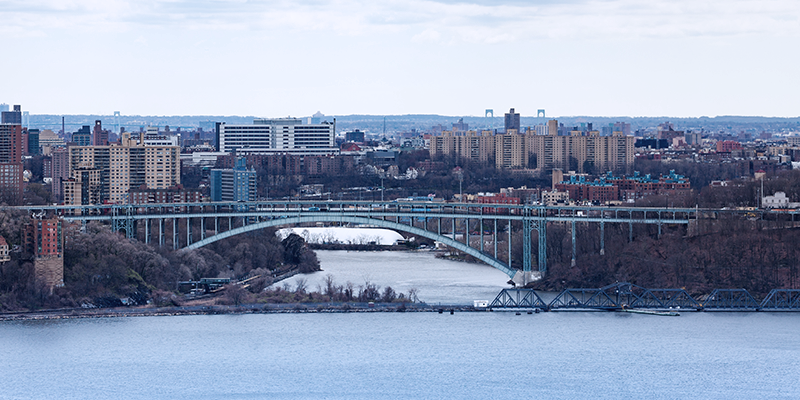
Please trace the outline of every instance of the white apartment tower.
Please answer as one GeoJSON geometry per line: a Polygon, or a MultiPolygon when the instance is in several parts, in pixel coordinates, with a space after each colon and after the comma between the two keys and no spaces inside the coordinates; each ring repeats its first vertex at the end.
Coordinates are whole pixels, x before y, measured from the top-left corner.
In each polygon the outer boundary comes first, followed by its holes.
{"type": "Polygon", "coordinates": [[[219,151],[226,152],[231,152],[235,151],[240,154],[282,154],[305,155],[329,155],[338,153],[338,149],[335,144],[335,124],[326,122],[315,124],[304,124],[302,120],[293,118],[283,118],[281,119],[255,119],[252,125],[231,125],[223,123],[219,124],[219,151]]]}

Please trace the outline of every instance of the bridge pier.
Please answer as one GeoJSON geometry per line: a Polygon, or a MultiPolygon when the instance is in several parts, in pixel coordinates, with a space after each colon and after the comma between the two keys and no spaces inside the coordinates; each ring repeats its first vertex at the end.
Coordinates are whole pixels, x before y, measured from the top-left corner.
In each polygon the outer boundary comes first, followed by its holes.
{"type": "Polygon", "coordinates": [[[604,223],[601,219],[600,226],[600,255],[604,255],[605,254],[604,247],[604,223]]]}
{"type": "Polygon", "coordinates": [[[164,232],[163,233],[164,228],[163,223],[164,225],[164,220],[163,218],[159,218],[159,247],[163,247],[165,243],[164,232]]]}
{"type": "Polygon", "coordinates": [[[466,218],[465,221],[465,237],[466,243],[469,247],[470,245],[470,233],[469,218],[466,218]]]}
{"type": "Polygon", "coordinates": [[[576,266],[576,221],[573,219],[571,222],[571,229],[572,247],[572,251],[571,266],[574,267],[576,266]]]}
{"type": "Polygon", "coordinates": [[[179,248],[179,241],[177,227],[177,218],[173,218],[172,220],[173,236],[173,249],[176,250],[179,248]]]}
{"type": "Polygon", "coordinates": [[[540,280],[546,274],[547,268],[547,249],[546,245],[547,235],[547,223],[546,219],[541,219],[543,220],[538,221],[538,239],[539,244],[538,255],[538,268],[540,275],[540,280]]]}
{"type": "Polygon", "coordinates": [[[633,230],[633,228],[632,221],[629,221],[629,242],[632,242],[633,230]]]}
{"type": "Polygon", "coordinates": [[[527,218],[523,220],[523,271],[527,272],[531,270],[531,234],[532,228],[531,226],[532,222],[527,218]]]}
{"type": "Polygon", "coordinates": [[[494,250],[494,255],[493,253],[494,258],[497,258],[497,228],[498,228],[497,224],[497,220],[495,217],[494,222],[493,240],[494,250]]]}
{"type": "Polygon", "coordinates": [[[511,238],[512,232],[512,221],[508,219],[508,261],[507,265],[511,268],[512,264],[512,236],[511,238]]]}
{"type": "Polygon", "coordinates": [[[480,250],[482,254],[484,251],[484,238],[483,229],[484,231],[483,223],[483,219],[479,217],[480,240],[480,250]]]}

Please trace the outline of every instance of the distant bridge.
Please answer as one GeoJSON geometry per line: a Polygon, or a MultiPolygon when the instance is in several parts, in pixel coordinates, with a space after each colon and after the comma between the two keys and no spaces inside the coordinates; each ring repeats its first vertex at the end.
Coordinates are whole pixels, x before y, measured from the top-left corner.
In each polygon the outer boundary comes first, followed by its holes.
{"type": "MultiPolygon", "coordinates": [[[[109,222],[113,230],[148,243],[157,242],[159,246],[171,245],[173,249],[185,248],[196,249],[219,240],[267,227],[289,226],[310,223],[358,224],[393,229],[432,239],[471,256],[505,273],[516,281],[525,283],[547,272],[546,230],[550,223],[568,224],[571,228],[573,265],[576,258],[576,223],[598,224],[600,228],[600,254],[605,252],[605,223],[629,224],[629,240],[633,240],[633,224],[658,225],[659,236],[663,225],[687,225],[696,219],[714,219],[726,214],[747,218],[764,218],[770,211],[736,210],[718,210],[686,208],[592,207],[556,207],[498,204],[390,201],[386,202],[342,201],[285,201],[185,203],[124,205],[42,206],[15,207],[36,214],[58,214],[68,221],[78,221],[85,225],[89,221],[109,222]],[[511,268],[513,222],[522,227],[523,243],[522,271],[511,268]],[[538,245],[536,271],[532,271],[533,262],[532,233],[537,235],[538,245]],[[506,235],[508,249],[505,258],[498,250],[499,235],[506,235]],[[491,249],[486,247],[488,237],[491,249]],[[480,239],[476,245],[473,239],[480,239]]],[[[794,220],[794,213],[782,213],[794,220]]]]}
{"type": "Polygon", "coordinates": [[[737,311],[800,311],[800,289],[772,289],[760,303],[745,289],[715,289],[708,295],[696,299],[683,289],[649,289],[626,282],[618,282],[599,288],[591,288],[565,289],[549,302],[545,303],[534,289],[503,289],[487,307],[494,309],[539,309],[547,311],[575,310],[616,311],[630,309],[656,310],[737,311]]]}

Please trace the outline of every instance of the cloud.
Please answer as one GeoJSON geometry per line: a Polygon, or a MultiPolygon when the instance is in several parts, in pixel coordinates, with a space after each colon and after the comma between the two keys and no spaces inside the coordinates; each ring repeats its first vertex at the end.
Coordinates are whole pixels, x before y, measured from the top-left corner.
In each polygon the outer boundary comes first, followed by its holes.
{"type": "Polygon", "coordinates": [[[412,37],[412,41],[419,42],[438,42],[441,36],[440,33],[435,30],[431,29],[427,29],[412,37]]]}
{"type": "Polygon", "coordinates": [[[50,31],[60,29],[81,29],[93,31],[116,31],[152,27],[163,29],[270,30],[332,33],[344,36],[386,34],[404,35],[410,40],[420,40],[423,32],[437,32],[437,41],[490,42],[500,40],[521,41],[535,39],[585,39],[608,38],[744,35],[759,34],[765,35],[796,36],[800,35],[800,9],[793,0],[716,0],[699,2],[695,0],[574,0],[570,1],[474,0],[455,1],[445,0],[374,1],[362,0],[272,1],[256,0],[7,0],[0,4],[0,13],[6,22],[1,29],[7,33],[18,33],[34,26],[50,31]]]}

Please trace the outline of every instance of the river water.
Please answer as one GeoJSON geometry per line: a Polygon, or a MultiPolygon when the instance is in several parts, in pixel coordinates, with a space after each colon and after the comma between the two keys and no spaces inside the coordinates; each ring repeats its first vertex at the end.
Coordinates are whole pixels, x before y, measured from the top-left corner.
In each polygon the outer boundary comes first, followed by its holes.
{"type": "MultiPolygon", "coordinates": [[[[229,399],[511,399],[534,398],[559,399],[639,399],[800,399],[800,313],[684,313],[679,317],[607,313],[554,312],[519,316],[509,312],[449,313],[266,314],[112,318],[11,322],[0,322],[0,399],[229,399]]],[[[487,282],[477,282],[482,266],[438,260],[428,255],[406,254],[414,274],[404,274],[391,267],[389,272],[375,272],[405,253],[367,253],[321,252],[322,268],[345,281],[351,278],[332,264],[354,265],[368,261],[372,282],[396,287],[417,286],[423,299],[430,287],[431,300],[441,295],[435,283],[447,276],[460,283],[441,289],[465,299],[485,297],[490,286],[502,287],[507,278],[499,275],[487,282]],[[419,274],[433,270],[431,278],[419,274]]]]}
{"type": "Polygon", "coordinates": [[[393,251],[375,252],[316,251],[322,271],[306,275],[298,275],[276,285],[288,284],[290,288],[295,288],[298,280],[303,279],[310,290],[317,290],[318,286],[322,287],[327,276],[332,276],[335,282],[340,285],[350,282],[357,287],[369,282],[384,288],[390,285],[396,292],[407,293],[412,288],[417,289],[419,299],[429,304],[451,304],[472,305],[474,300],[492,300],[504,288],[510,287],[507,283],[510,278],[502,272],[488,265],[459,262],[436,258],[432,252],[399,252],[393,251]]]}

